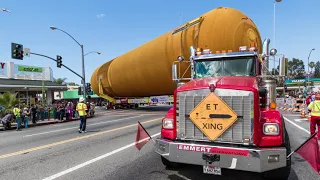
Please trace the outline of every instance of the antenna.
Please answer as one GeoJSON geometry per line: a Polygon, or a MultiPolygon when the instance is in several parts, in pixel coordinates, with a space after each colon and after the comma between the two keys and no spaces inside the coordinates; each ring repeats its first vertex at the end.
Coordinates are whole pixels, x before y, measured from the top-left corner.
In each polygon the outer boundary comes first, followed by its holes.
{"type": "MultiPolygon", "coordinates": [[[[182,33],[184,32],[181,32],[181,35],[180,39],[181,37],[180,42],[180,56],[182,56],[182,33]]],[[[181,27],[182,24],[182,15],[180,12],[180,22],[179,23],[181,27]]]]}

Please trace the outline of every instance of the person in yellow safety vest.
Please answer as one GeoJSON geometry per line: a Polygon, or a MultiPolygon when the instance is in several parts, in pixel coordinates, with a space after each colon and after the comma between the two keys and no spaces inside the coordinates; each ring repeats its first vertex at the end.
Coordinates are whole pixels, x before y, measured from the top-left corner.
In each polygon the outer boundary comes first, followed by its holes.
{"type": "Polygon", "coordinates": [[[18,104],[16,104],[14,110],[13,108],[13,113],[16,119],[17,126],[16,124],[17,128],[16,126],[16,131],[19,131],[20,129],[21,114],[21,110],[18,104]]]}
{"type": "Polygon", "coordinates": [[[86,114],[87,107],[85,103],[84,102],[84,98],[82,97],[79,98],[79,103],[77,105],[76,109],[78,112],[80,119],[80,124],[79,133],[87,132],[86,131],[86,120],[87,112],[86,114]]]}
{"type": "Polygon", "coordinates": [[[316,124],[318,128],[318,137],[320,140],[320,94],[317,94],[316,97],[315,101],[313,101],[308,105],[308,109],[311,110],[311,114],[310,127],[310,134],[313,135],[315,133],[316,129],[316,124]]]}

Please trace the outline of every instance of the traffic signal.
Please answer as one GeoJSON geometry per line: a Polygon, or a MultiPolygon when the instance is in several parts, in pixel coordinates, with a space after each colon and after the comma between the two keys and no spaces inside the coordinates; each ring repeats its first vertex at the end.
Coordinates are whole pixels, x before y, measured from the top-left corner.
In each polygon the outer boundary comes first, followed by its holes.
{"type": "Polygon", "coordinates": [[[23,60],[23,45],[15,43],[11,43],[11,57],[12,59],[16,59],[23,60]]]}
{"type": "Polygon", "coordinates": [[[78,95],[83,95],[82,87],[80,85],[78,88],[78,95]]]}
{"type": "Polygon", "coordinates": [[[285,83],[284,88],[285,92],[287,92],[287,85],[285,83]]]}
{"type": "Polygon", "coordinates": [[[88,95],[93,95],[92,88],[91,89],[91,84],[90,83],[86,83],[86,91],[88,95]]]}
{"type": "Polygon", "coordinates": [[[57,56],[57,67],[60,68],[61,68],[62,64],[62,57],[58,55],[57,56]]]}

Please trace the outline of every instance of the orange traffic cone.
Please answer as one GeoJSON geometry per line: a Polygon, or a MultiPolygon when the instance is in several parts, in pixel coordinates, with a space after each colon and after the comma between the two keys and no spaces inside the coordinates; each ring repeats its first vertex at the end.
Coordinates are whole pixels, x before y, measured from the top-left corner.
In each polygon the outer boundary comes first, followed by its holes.
{"type": "Polygon", "coordinates": [[[305,118],[306,116],[304,111],[302,111],[301,116],[301,118],[305,118]]]}

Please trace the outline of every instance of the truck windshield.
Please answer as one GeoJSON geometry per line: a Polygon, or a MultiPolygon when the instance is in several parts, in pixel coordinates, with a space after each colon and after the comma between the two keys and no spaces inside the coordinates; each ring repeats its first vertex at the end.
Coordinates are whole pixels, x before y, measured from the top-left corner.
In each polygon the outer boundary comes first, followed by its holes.
{"type": "Polygon", "coordinates": [[[218,76],[255,76],[256,74],[255,59],[254,57],[228,57],[224,58],[215,58],[195,61],[195,73],[194,77],[197,78],[207,77],[218,76]]]}

